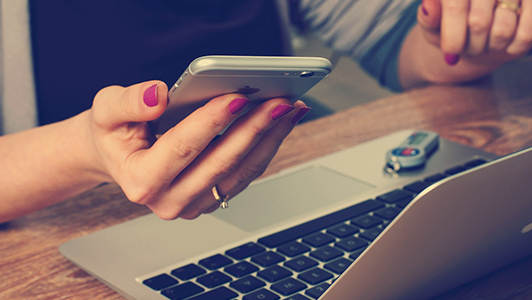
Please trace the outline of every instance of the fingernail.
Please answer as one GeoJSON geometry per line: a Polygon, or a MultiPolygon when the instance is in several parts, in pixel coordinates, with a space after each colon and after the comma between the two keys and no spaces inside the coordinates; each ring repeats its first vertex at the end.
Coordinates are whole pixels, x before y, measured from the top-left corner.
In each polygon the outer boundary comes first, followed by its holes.
{"type": "Polygon", "coordinates": [[[153,107],[157,105],[158,104],[157,93],[157,84],[155,84],[146,89],[143,96],[143,100],[146,105],[150,107],[153,107]]]}
{"type": "Polygon", "coordinates": [[[240,112],[248,105],[250,101],[249,99],[241,98],[236,98],[238,99],[234,99],[229,105],[228,108],[230,113],[234,115],[240,112]]]}
{"type": "Polygon", "coordinates": [[[457,54],[445,54],[444,57],[445,60],[448,65],[453,66],[457,64],[459,60],[460,56],[457,54]]]}
{"type": "Polygon", "coordinates": [[[281,118],[295,109],[295,107],[290,105],[282,104],[278,106],[272,111],[271,116],[272,120],[277,120],[281,118]]]}
{"type": "Polygon", "coordinates": [[[422,13],[426,16],[428,16],[428,12],[425,7],[425,0],[423,0],[421,4],[421,9],[422,13]]]}
{"type": "Polygon", "coordinates": [[[421,8],[422,12],[425,16],[428,16],[428,12],[424,6],[422,4],[421,8]]]}
{"type": "Polygon", "coordinates": [[[310,107],[302,107],[296,112],[291,121],[293,125],[297,124],[311,109],[310,107]]]}

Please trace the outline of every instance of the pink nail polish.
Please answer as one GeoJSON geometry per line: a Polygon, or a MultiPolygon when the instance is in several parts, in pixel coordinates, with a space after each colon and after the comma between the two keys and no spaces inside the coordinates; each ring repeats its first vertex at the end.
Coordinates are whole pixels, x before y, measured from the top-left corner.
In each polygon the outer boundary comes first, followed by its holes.
{"type": "Polygon", "coordinates": [[[295,107],[290,105],[282,104],[278,106],[272,111],[271,116],[272,120],[277,120],[283,117],[290,112],[295,109],[295,107]]]}
{"type": "Polygon", "coordinates": [[[311,109],[310,107],[302,107],[296,112],[291,121],[294,125],[298,123],[311,109]]]}
{"type": "Polygon", "coordinates": [[[238,99],[234,99],[229,105],[228,108],[230,113],[234,115],[240,112],[248,105],[250,101],[249,99],[241,98],[236,98],[238,99]]]}
{"type": "Polygon", "coordinates": [[[425,1],[423,0],[421,4],[421,9],[422,13],[426,16],[428,16],[428,12],[425,7],[425,5],[424,7],[425,1]]]}
{"type": "Polygon", "coordinates": [[[146,105],[150,107],[153,107],[157,105],[158,104],[157,93],[157,84],[155,84],[146,89],[143,96],[143,100],[146,105]]]}
{"type": "Polygon", "coordinates": [[[453,66],[457,64],[459,60],[460,56],[457,54],[445,54],[444,57],[444,59],[448,65],[453,66]]]}
{"type": "Polygon", "coordinates": [[[422,12],[425,16],[428,16],[428,12],[424,6],[422,4],[421,8],[422,12]]]}

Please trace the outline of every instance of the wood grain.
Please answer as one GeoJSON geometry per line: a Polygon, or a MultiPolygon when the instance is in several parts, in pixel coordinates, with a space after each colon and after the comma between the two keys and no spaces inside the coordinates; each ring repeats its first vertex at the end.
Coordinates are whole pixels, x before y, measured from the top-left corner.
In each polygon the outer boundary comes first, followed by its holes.
{"type": "MultiPolygon", "coordinates": [[[[509,65],[485,80],[461,86],[436,86],[419,89],[359,106],[319,120],[299,125],[284,143],[264,176],[273,174],[287,167],[327,154],[353,146],[401,129],[427,129],[439,132],[443,137],[497,154],[504,155],[532,145],[532,83],[529,76],[532,64],[529,60],[509,65]]],[[[123,299],[122,297],[62,257],[58,251],[58,246],[66,241],[148,213],[145,207],[129,203],[117,185],[107,184],[69,200],[0,226],[0,299],[123,299]]],[[[532,299],[532,256],[444,294],[437,299],[532,299]]]]}

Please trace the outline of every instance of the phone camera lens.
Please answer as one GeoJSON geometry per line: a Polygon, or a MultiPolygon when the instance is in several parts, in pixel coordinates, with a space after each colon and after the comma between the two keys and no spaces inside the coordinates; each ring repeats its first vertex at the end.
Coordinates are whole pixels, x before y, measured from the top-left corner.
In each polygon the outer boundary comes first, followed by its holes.
{"type": "Polygon", "coordinates": [[[308,71],[303,71],[305,72],[301,72],[299,76],[302,77],[306,78],[307,77],[312,77],[314,74],[314,72],[308,71]]]}

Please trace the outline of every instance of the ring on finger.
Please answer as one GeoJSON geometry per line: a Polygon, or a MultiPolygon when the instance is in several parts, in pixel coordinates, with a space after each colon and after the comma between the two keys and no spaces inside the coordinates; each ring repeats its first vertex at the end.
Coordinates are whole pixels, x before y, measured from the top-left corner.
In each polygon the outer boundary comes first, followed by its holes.
{"type": "Polygon", "coordinates": [[[223,209],[228,208],[228,203],[229,195],[220,195],[217,189],[216,185],[212,188],[212,192],[214,197],[216,201],[220,203],[220,208],[223,209]]]}
{"type": "Polygon", "coordinates": [[[520,13],[520,6],[518,3],[505,1],[503,0],[498,0],[496,6],[498,8],[509,10],[513,12],[517,15],[521,14],[520,13]]]}

